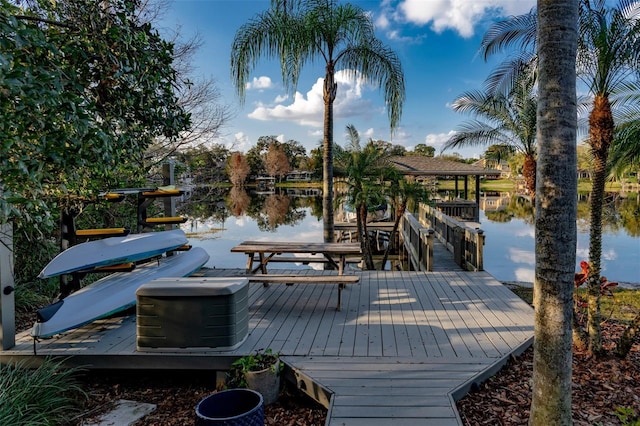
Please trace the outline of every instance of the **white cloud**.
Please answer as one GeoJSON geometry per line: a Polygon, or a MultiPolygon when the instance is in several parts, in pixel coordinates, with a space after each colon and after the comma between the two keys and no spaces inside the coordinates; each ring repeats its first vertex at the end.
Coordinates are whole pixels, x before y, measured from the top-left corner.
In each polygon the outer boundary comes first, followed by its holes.
{"type": "Polygon", "coordinates": [[[252,146],[249,136],[242,132],[238,132],[234,134],[234,141],[230,145],[225,147],[231,150],[243,152],[247,152],[252,146]]]}
{"type": "Polygon", "coordinates": [[[425,25],[430,24],[433,31],[439,33],[449,29],[456,31],[463,37],[467,38],[474,35],[474,28],[477,23],[489,16],[507,16],[520,14],[528,12],[536,4],[536,0],[488,0],[480,1],[458,0],[403,0],[397,7],[404,20],[419,25],[425,25]]]}
{"type": "Polygon", "coordinates": [[[516,281],[533,283],[535,280],[535,270],[531,268],[526,268],[522,267],[520,268],[516,268],[515,272],[516,280],[516,281]]]}
{"type": "Polygon", "coordinates": [[[431,146],[435,148],[437,155],[442,149],[442,148],[448,139],[456,133],[456,132],[452,130],[447,133],[431,134],[426,135],[424,142],[426,145],[431,146]]]}
{"type": "Polygon", "coordinates": [[[513,263],[529,265],[535,265],[535,254],[531,251],[526,250],[513,247],[508,247],[507,249],[509,258],[513,263]]]}
{"type": "Polygon", "coordinates": [[[286,95],[280,95],[276,96],[275,100],[273,101],[276,103],[281,103],[285,101],[289,98],[289,96],[285,94],[286,95]]]}
{"type": "Polygon", "coordinates": [[[267,89],[273,87],[272,81],[270,77],[264,76],[254,77],[253,80],[245,85],[246,90],[250,90],[255,89],[262,90],[267,89]]]}
{"type": "Polygon", "coordinates": [[[385,29],[389,27],[390,26],[390,22],[387,16],[383,14],[382,14],[376,19],[375,23],[376,27],[381,29],[385,29]]]}
{"type": "MultiPolygon", "coordinates": [[[[293,102],[288,105],[280,103],[274,106],[263,104],[259,104],[247,117],[263,121],[270,120],[275,120],[292,122],[304,126],[321,127],[323,123],[324,104],[323,99],[323,79],[319,78],[305,95],[299,92],[295,93],[293,102]]],[[[341,118],[364,115],[370,115],[375,109],[368,100],[363,99],[363,89],[366,83],[360,78],[354,78],[344,71],[337,71],[335,77],[338,84],[337,96],[334,102],[334,118],[341,118]]]]}
{"type": "Polygon", "coordinates": [[[535,229],[533,228],[522,228],[524,229],[517,230],[513,232],[513,235],[517,237],[527,237],[533,239],[535,238],[535,229]]]}

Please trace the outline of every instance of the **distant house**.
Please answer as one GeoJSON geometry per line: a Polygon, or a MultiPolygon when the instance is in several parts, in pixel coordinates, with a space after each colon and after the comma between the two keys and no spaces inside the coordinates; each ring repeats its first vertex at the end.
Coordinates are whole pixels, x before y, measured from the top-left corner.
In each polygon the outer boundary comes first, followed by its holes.
{"type": "MultiPolygon", "coordinates": [[[[505,160],[499,160],[483,158],[472,164],[486,169],[500,171],[500,178],[504,178],[506,179],[511,178],[511,169],[509,165],[505,160]]],[[[491,178],[491,176],[487,176],[487,178],[491,178]]]]}
{"type": "Polygon", "coordinates": [[[261,176],[256,179],[256,184],[258,192],[263,193],[275,193],[275,177],[267,176],[261,176]]]}
{"type": "Polygon", "coordinates": [[[309,171],[290,171],[286,176],[286,181],[291,181],[295,182],[304,181],[308,181],[312,180],[313,172],[309,171]]]}

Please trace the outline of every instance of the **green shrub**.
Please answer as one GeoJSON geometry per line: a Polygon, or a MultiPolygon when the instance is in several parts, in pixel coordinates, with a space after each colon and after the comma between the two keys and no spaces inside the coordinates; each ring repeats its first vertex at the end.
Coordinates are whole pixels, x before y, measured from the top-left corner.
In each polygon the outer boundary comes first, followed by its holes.
{"type": "Polygon", "coordinates": [[[87,397],[75,380],[78,369],[64,369],[61,362],[45,361],[42,365],[35,369],[26,368],[23,362],[13,365],[0,365],[0,425],[57,425],[66,423],[79,412],[79,403],[87,397]]]}

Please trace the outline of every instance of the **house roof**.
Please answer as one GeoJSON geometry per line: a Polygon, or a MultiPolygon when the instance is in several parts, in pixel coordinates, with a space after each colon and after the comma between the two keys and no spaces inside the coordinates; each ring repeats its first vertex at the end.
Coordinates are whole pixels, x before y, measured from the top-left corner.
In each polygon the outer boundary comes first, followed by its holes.
{"type": "Polygon", "coordinates": [[[391,157],[391,161],[396,168],[405,175],[412,175],[417,176],[421,175],[438,176],[500,176],[500,170],[487,169],[476,165],[423,156],[414,155],[412,156],[397,156],[391,157]]]}

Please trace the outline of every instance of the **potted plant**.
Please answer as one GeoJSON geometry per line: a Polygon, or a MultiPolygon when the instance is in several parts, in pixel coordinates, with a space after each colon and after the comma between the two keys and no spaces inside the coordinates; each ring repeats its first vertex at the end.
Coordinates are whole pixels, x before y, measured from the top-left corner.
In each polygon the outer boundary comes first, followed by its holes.
{"type": "Polygon", "coordinates": [[[276,401],[278,397],[280,386],[280,374],[284,366],[280,361],[279,354],[273,353],[271,349],[267,349],[262,352],[258,351],[254,354],[244,356],[233,362],[227,378],[227,383],[229,387],[245,387],[256,391],[262,394],[264,401],[264,405],[268,405],[276,401]]]}

